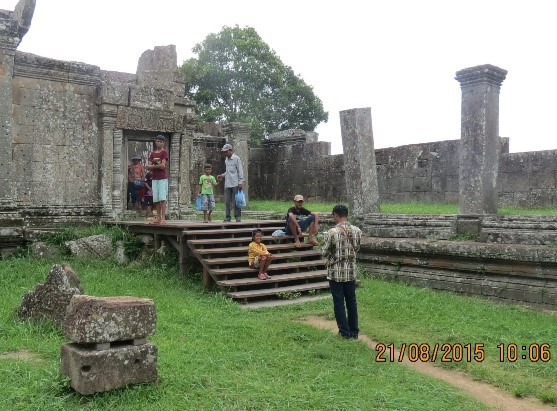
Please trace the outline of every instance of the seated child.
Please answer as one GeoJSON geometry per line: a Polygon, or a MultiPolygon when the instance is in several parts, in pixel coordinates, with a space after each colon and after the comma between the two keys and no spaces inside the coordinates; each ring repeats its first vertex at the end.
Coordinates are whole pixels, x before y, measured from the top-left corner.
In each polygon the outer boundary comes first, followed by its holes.
{"type": "Polygon", "coordinates": [[[248,259],[249,267],[259,269],[258,278],[261,280],[266,280],[272,277],[266,273],[274,257],[267,249],[265,245],[261,242],[262,240],[263,234],[261,229],[255,229],[252,234],[252,241],[249,245],[248,252],[248,259]]]}

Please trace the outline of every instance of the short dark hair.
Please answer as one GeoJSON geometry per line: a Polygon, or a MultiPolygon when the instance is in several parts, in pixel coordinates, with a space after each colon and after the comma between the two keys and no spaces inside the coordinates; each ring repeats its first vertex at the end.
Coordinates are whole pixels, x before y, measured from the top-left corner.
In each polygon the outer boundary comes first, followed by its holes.
{"type": "Polygon", "coordinates": [[[338,204],[333,208],[332,213],[335,214],[336,214],[341,217],[347,217],[348,215],[348,207],[342,204],[338,204]]]}
{"type": "Polygon", "coordinates": [[[202,167],[205,169],[208,168],[212,168],[212,165],[210,164],[206,164],[202,167]]]}
{"type": "Polygon", "coordinates": [[[164,135],[160,135],[160,134],[156,136],[155,139],[156,140],[161,140],[165,142],[167,141],[167,139],[164,135]]]}
{"type": "Polygon", "coordinates": [[[252,231],[252,240],[256,239],[255,238],[255,235],[259,233],[263,234],[263,231],[260,229],[258,228],[252,231]]]}

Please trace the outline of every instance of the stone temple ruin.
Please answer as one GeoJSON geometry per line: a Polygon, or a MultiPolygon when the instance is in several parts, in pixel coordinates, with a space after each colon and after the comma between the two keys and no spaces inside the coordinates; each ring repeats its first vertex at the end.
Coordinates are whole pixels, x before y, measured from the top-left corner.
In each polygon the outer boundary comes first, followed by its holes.
{"type": "MultiPolygon", "coordinates": [[[[345,174],[353,171],[350,166],[356,159],[346,149],[344,155],[330,155],[330,142],[318,141],[317,134],[300,130],[287,130],[268,137],[260,148],[248,148],[249,125],[235,123],[222,125],[201,123],[196,119],[194,102],[184,98],[185,79],[178,69],[175,45],[164,46],[145,51],[140,57],[135,74],[108,71],[85,63],[61,61],[18,51],[17,46],[30,27],[35,4],[35,0],[20,0],[14,11],[0,10],[0,117],[2,125],[0,144],[0,198],[1,246],[8,247],[23,239],[26,227],[54,226],[62,222],[96,222],[125,216],[127,208],[126,166],[134,153],[139,152],[145,157],[156,134],[163,134],[169,139],[170,165],[168,212],[171,218],[189,219],[192,215],[192,198],[203,163],[212,162],[215,174],[222,171],[223,163],[219,149],[226,142],[231,143],[243,161],[248,195],[266,199],[290,199],[293,193],[302,191],[307,198],[322,201],[345,201],[347,197],[345,174]],[[317,177],[301,181],[297,177],[300,173],[317,177]]],[[[459,202],[459,187],[474,179],[460,178],[459,167],[453,160],[459,153],[460,140],[376,150],[363,146],[365,160],[369,162],[375,153],[378,193],[382,201],[459,202]]],[[[508,154],[508,139],[501,139],[497,147],[490,142],[490,157],[500,172],[490,196],[505,206],[554,205],[557,201],[555,174],[557,170],[554,152],[508,154]]],[[[494,104],[489,107],[498,107],[498,86],[504,76],[489,86],[494,104]]],[[[473,84],[474,68],[470,73],[462,71],[457,77],[467,84],[473,84]]],[[[468,99],[472,107],[478,95],[473,92],[468,99]]],[[[478,160],[477,153],[473,152],[463,156],[478,160]]]]}
{"type": "MultiPolygon", "coordinates": [[[[215,175],[223,171],[223,161],[219,150],[225,142],[232,144],[244,163],[247,194],[256,198],[290,200],[295,193],[302,193],[311,201],[349,201],[351,209],[364,214],[362,226],[369,237],[394,237],[396,225],[424,238],[434,232],[438,239],[450,238],[449,233],[468,231],[492,242],[551,246],[556,241],[555,218],[503,218],[495,214],[498,207],[553,207],[557,202],[557,150],[509,154],[509,138],[498,136],[499,90],[508,72],[490,64],[462,69],[455,75],[462,92],[460,139],[374,150],[373,144],[351,137],[359,127],[372,142],[371,113],[362,109],[342,111],[344,155],[331,155],[330,143],[318,140],[317,135],[299,130],[286,130],[268,137],[259,148],[247,148],[251,130],[244,124],[203,124],[196,119],[194,102],[184,98],[185,80],[178,69],[175,47],[171,45],[148,50],[140,56],[135,74],[106,71],[90,64],[55,60],[18,51],[18,44],[30,28],[35,0],[20,0],[14,11],[0,10],[0,229],[0,249],[12,249],[28,240],[34,227],[53,227],[63,222],[97,222],[125,217],[127,211],[126,171],[128,162],[135,152],[146,154],[155,135],[163,134],[169,139],[170,165],[168,212],[173,219],[189,219],[193,215],[192,196],[204,163],[212,163],[215,175]],[[411,201],[438,203],[460,203],[460,216],[392,221],[376,212],[378,203],[411,201]],[[301,180],[300,174],[313,177],[301,180]]],[[[469,246],[463,258],[486,259],[479,250],[475,256],[469,246]]],[[[528,252],[529,264],[536,266],[538,251],[528,252]]]]}

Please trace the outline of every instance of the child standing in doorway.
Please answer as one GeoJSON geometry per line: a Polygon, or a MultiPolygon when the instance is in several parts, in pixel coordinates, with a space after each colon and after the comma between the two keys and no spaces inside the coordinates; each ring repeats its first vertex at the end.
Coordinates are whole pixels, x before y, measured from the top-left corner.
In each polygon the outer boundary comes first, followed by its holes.
{"type": "Polygon", "coordinates": [[[142,198],[142,204],[145,210],[145,216],[148,220],[152,215],[153,199],[152,184],[152,174],[149,170],[146,174],[143,190],[144,194],[142,198]]]}
{"type": "Polygon", "coordinates": [[[266,280],[272,277],[266,273],[269,267],[274,258],[274,256],[270,253],[262,242],[263,233],[261,229],[255,229],[252,234],[252,241],[249,245],[248,250],[248,263],[250,268],[259,269],[258,278],[261,280],[266,280]]]}
{"type": "Polygon", "coordinates": [[[204,174],[200,176],[199,183],[198,196],[201,195],[202,197],[203,222],[206,223],[211,221],[211,214],[215,207],[215,201],[213,189],[218,183],[216,179],[212,174],[212,166],[209,164],[205,164],[204,169],[204,174]]]}

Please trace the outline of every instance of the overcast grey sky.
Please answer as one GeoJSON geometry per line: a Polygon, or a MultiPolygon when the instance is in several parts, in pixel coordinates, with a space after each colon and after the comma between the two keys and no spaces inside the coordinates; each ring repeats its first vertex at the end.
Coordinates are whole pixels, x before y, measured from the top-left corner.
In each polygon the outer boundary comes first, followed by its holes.
{"type": "MultiPolygon", "coordinates": [[[[278,56],[311,86],[329,113],[329,121],[316,127],[321,141],[331,141],[333,154],[342,152],[338,111],[360,107],[371,107],[375,148],[460,138],[460,87],[454,76],[457,70],[483,64],[492,64],[509,71],[501,89],[499,135],[510,138],[510,152],[557,149],[556,115],[557,73],[556,43],[557,35],[553,0],[468,0],[464,2],[449,0],[346,0],[339,2],[300,0],[283,0],[276,2],[245,0],[180,1],[176,0],[38,0],[31,27],[20,45],[19,50],[47,57],[98,65],[101,69],[135,73],[138,59],[142,52],[155,46],[176,44],[179,64],[192,55],[191,48],[208,34],[219,32],[223,26],[252,26],[278,56]]],[[[17,0],[0,0],[0,9],[14,10],[17,0]]]]}

